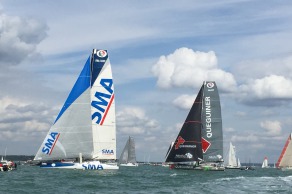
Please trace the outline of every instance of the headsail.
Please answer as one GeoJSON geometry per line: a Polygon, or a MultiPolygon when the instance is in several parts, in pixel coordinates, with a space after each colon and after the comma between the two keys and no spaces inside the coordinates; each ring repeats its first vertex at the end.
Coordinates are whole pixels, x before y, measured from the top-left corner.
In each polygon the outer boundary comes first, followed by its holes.
{"type": "Polygon", "coordinates": [[[280,156],[276,164],[276,167],[279,168],[292,167],[292,141],[291,143],[292,136],[292,132],[288,137],[288,138],[284,146],[280,156]]]}
{"type": "Polygon", "coordinates": [[[80,152],[86,160],[95,158],[100,159],[116,159],[116,136],[115,115],[114,90],[111,69],[108,54],[106,50],[96,50],[94,49],[91,57],[86,61],[85,65],[59,114],[40,147],[34,159],[35,160],[56,160],[70,158],[78,158],[80,152]]]}
{"type": "Polygon", "coordinates": [[[202,160],[203,156],[202,150],[201,133],[202,124],[201,121],[202,102],[203,92],[203,86],[202,86],[183,125],[166,159],[166,162],[192,162],[202,160]]]}

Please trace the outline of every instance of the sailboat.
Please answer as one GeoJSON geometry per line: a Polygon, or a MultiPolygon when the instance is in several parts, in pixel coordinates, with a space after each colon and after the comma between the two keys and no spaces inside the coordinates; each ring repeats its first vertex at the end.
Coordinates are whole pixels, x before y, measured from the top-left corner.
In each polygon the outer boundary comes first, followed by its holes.
{"type": "Polygon", "coordinates": [[[221,171],[225,169],[223,162],[223,137],[222,128],[221,109],[219,96],[216,84],[214,81],[205,81],[202,86],[178,135],[174,142],[170,146],[167,152],[165,162],[170,164],[170,168],[181,169],[208,170],[216,170],[221,171]]]}
{"type": "Polygon", "coordinates": [[[0,171],[9,171],[16,170],[17,168],[17,164],[10,160],[8,161],[6,158],[7,147],[5,150],[5,157],[2,156],[0,162],[0,171]]]}
{"type": "Polygon", "coordinates": [[[241,167],[241,165],[238,157],[236,160],[236,158],[235,145],[234,147],[231,141],[230,143],[228,155],[228,162],[226,167],[224,168],[229,169],[240,169],[241,167]]]}
{"type": "Polygon", "coordinates": [[[100,50],[94,49],[92,53],[88,58],[77,80],[64,104],[35,156],[34,160],[40,162],[42,168],[88,169],[94,170],[119,169],[116,160],[116,127],[114,89],[111,66],[107,50],[100,50]]]}
{"type": "Polygon", "coordinates": [[[276,167],[279,168],[284,171],[287,170],[292,170],[292,143],[291,141],[292,137],[292,132],[288,137],[280,155],[278,160],[276,164],[276,167]]]}
{"type": "Polygon", "coordinates": [[[262,168],[269,168],[271,166],[268,165],[268,161],[267,157],[265,157],[262,164],[262,168]]]}
{"type": "Polygon", "coordinates": [[[129,137],[125,146],[123,150],[119,159],[119,165],[122,166],[138,166],[138,164],[136,160],[135,147],[135,142],[133,137],[129,137]]]}

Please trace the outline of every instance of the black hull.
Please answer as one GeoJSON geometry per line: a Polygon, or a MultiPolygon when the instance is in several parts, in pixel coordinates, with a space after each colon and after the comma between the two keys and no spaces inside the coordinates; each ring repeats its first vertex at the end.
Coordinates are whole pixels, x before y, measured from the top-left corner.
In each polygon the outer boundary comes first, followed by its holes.
{"type": "Polygon", "coordinates": [[[199,166],[195,165],[183,164],[174,164],[170,165],[171,170],[172,169],[187,170],[192,170],[209,171],[224,171],[225,169],[225,167],[219,164],[219,165],[215,163],[216,164],[200,164],[199,166]]]}

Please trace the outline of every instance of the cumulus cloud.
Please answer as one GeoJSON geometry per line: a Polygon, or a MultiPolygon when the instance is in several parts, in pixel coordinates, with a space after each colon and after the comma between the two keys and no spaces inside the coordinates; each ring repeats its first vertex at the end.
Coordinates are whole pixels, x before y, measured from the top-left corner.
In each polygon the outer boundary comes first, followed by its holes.
{"type": "Polygon", "coordinates": [[[136,107],[129,107],[121,109],[116,115],[117,119],[117,130],[122,133],[127,134],[141,134],[145,133],[149,131],[152,131],[158,128],[158,122],[154,120],[147,117],[143,109],[136,107]]]}
{"type": "Polygon", "coordinates": [[[193,51],[192,49],[184,48],[179,48],[172,53],[166,56],[161,56],[156,64],[152,67],[152,71],[154,75],[158,78],[157,83],[158,87],[164,88],[179,87],[186,87],[197,88],[202,85],[203,81],[207,80],[220,82],[220,88],[226,91],[230,91],[235,90],[236,82],[232,74],[221,69],[217,65],[217,57],[213,51],[207,52],[193,51]]]}
{"type": "Polygon", "coordinates": [[[5,14],[0,14],[0,66],[13,65],[19,64],[23,60],[34,53],[36,49],[37,44],[38,44],[47,36],[46,31],[49,29],[45,23],[35,19],[28,19],[22,18],[15,16],[9,16],[5,14]]]}
{"type": "Polygon", "coordinates": [[[241,85],[239,88],[239,98],[243,100],[243,101],[262,100],[276,99],[285,100],[292,99],[292,80],[284,77],[285,76],[274,75],[270,75],[265,77],[258,79],[251,80],[245,84],[241,85]]]}
{"type": "Polygon", "coordinates": [[[246,112],[238,111],[234,114],[240,117],[244,117],[248,115],[247,114],[246,112]]]}
{"type": "Polygon", "coordinates": [[[30,104],[29,102],[25,102],[18,99],[5,97],[0,99],[0,140],[5,140],[9,139],[12,141],[31,141],[31,139],[38,137],[39,139],[42,135],[42,133],[46,133],[49,128],[55,113],[55,111],[53,108],[45,106],[46,105],[30,104]]]}
{"type": "Polygon", "coordinates": [[[173,99],[173,104],[177,107],[183,109],[190,109],[194,102],[196,98],[196,96],[194,95],[182,95],[178,97],[174,100],[173,99]]]}
{"type": "Polygon", "coordinates": [[[266,134],[270,136],[276,136],[281,134],[281,123],[278,121],[269,121],[268,120],[260,122],[260,126],[264,129],[266,130],[266,134]]]}
{"type": "Polygon", "coordinates": [[[256,142],[258,141],[258,137],[256,135],[252,134],[247,134],[249,135],[245,135],[237,136],[235,135],[231,137],[231,142],[256,142]]]}
{"type": "Polygon", "coordinates": [[[285,77],[291,77],[292,75],[292,55],[287,55],[289,56],[285,56],[278,58],[269,59],[261,60],[257,60],[243,61],[235,65],[233,65],[231,69],[233,74],[237,79],[237,81],[244,82],[246,82],[251,79],[254,80],[259,78],[263,78],[272,75],[281,75],[285,77]]]}
{"type": "Polygon", "coordinates": [[[235,132],[235,129],[231,127],[226,127],[228,128],[224,128],[224,132],[235,132]]]}

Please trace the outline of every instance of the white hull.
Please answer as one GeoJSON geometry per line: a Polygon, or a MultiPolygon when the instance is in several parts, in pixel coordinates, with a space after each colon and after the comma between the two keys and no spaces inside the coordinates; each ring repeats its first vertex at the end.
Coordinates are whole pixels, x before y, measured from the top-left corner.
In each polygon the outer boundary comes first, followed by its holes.
{"type": "Polygon", "coordinates": [[[229,169],[241,169],[241,167],[235,166],[227,166],[224,168],[229,169]]]}
{"type": "Polygon", "coordinates": [[[138,165],[138,163],[127,163],[125,164],[120,164],[120,166],[134,167],[137,167],[138,165]]]}
{"type": "Polygon", "coordinates": [[[114,163],[102,163],[98,161],[89,161],[87,162],[80,163],[70,162],[56,162],[46,163],[42,163],[41,167],[44,168],[52,168],[67,169],[71,169],[90,170],[117,170],[120,168],[114,163]]]}

